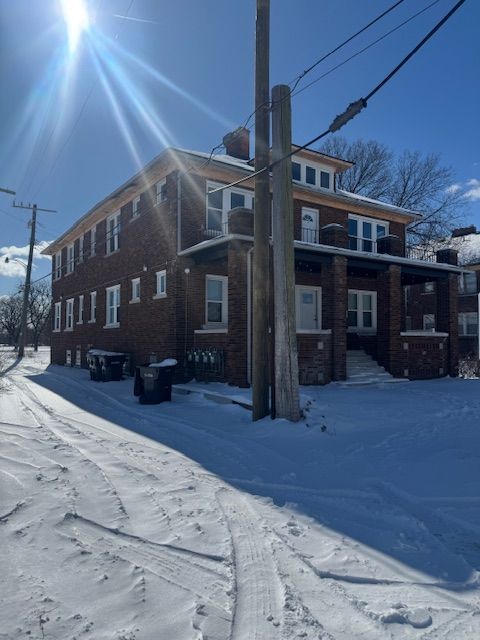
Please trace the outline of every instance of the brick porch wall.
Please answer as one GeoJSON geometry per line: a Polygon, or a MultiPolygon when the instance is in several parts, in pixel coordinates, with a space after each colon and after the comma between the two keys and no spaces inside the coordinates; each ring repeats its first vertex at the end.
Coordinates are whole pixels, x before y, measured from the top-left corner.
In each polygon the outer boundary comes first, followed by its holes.
{"type": "Polygon", "coordinates": [[[297,334],[297,342],[299,373],[299,382],[303,385],[316,385],[329,383],[332,379],[332,338],[331,333],[323,332],[319,334],[297,334]]]}
{"type": "Polygon", "coordinates": [[[442,377],[448,374],[449,358],[449,337],[433,336],[401,336],[401,352],[398,357],[397,363],[395,368],[402,370],[401,377],[407,377],[412,380],[442,377]]]}

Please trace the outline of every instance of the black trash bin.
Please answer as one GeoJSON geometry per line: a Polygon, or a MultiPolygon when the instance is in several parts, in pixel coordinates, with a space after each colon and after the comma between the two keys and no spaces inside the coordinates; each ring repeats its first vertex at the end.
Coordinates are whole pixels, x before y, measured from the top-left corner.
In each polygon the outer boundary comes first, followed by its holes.
{"type": "Polygon", "coordinates": [[[99,362],[101,370],[101,380],[106,382],[111,381],[119,381],[123,379],[123,368],[127,355],[122,353],[104,352],[98,355],[99,362]]]}
{"type": "Polygon", "coordinates": [[[90,373],[90,379],[95,381],[99,381],[102,379],[101,368],[98,356],[94,353],[88,352],[86,357],[88,366],[90,373]]]}
{"type": "Polygon", "coordinates": [[[140,404],[157,404],[166,401],[171,401],[172,382],[176,364],[176,360],[168,359],[160,363],[149,364],[141,365],[136,368],[134,391],[134,395],[138,396],[140,404]]]}

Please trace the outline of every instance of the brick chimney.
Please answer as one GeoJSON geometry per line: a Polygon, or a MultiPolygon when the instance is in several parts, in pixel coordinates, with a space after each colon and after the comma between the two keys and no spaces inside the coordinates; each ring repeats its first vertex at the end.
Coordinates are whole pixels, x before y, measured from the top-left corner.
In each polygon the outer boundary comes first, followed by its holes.
{"type": "Polygon", "coordinates": [[[249,160],[249,139],[250,131],[243,127],[241,127],[233,132],[226,134],[223,139],[223,143],[226,149],[226,154],[233,157],[244,160],[249,160]]]}
{"type": "Polygon", "coordinates": [[[460,228],[454,229],[452,232],[452,238],[457,237],[459,237],[472,234],[476,234],[477,230],[475,225],[469,225],[471,226],[460,228]]]}

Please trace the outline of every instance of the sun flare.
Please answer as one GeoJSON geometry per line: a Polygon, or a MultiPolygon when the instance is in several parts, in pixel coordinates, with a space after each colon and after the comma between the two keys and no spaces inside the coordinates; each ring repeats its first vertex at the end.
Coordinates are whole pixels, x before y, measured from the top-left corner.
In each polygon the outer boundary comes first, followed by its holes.
{"type": "Polygon", "coordinates": [[[72,55],[75,52],[79,44],[82,33],[88,29],[90,24],[89,16],[86,4],[84,0],[60,0],[63,17],[66,24],[67,30],[69,50],[72,55]]]}

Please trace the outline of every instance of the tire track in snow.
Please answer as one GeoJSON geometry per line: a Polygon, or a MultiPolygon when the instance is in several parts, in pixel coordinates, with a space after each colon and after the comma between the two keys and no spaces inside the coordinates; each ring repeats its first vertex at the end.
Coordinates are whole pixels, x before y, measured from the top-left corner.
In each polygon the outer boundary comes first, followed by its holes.
{"type": "Polygon", "coordinates": [[[217,493],[217,499],[223,512],[231,535],[232,545],[232,558],[234,566],[234,585],[236,600],[231,640],[264,640],[271,638],[280,637],[282,631],[284,596],[284,589],[277,570],[271,549],[264,539],[264,533],[258,523],[258,515],[253,512],[247,501],[240,493],[222,488],[217,493]]]}

